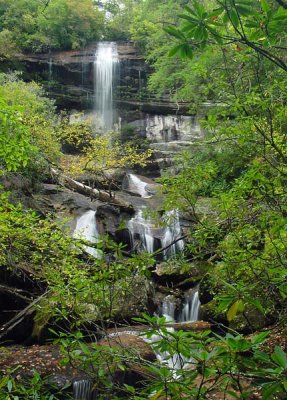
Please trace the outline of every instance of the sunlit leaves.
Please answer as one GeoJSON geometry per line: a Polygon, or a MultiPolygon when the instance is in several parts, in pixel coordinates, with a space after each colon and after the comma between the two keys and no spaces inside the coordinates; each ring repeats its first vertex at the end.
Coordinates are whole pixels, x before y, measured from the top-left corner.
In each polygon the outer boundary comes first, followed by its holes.
{"type": "Polygon", "coordinates": [[[1,132],[0,139],[0,159],[5,167],[9,171],[15,171],[27,166],[29,160],[34,148],[31,144],[30,136],[27,128],[23,123],[21,116],[13,107],[9,106],[4,101],[0,101],[0,128],[1,132]]]}

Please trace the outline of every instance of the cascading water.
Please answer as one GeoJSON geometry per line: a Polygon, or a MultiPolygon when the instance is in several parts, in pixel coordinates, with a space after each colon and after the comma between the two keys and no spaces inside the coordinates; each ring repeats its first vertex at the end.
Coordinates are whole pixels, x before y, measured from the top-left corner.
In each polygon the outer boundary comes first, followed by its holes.
{"type": "Polygon", "coordinates": [[[165,228],[165,233],[161,241],[162,248],[166,248],[164,251],[164,258],[167,259],[167,258],[175,255],[178,251],[182,251],[184,246],[184,241],[181,239],[177,241],[175,240],[180,238],[181,233],[181,229],[179,217],[179,214],[177,210],[174,210],[167,212],[163,218],[167,225],[166,230],[165,228]]]}
{"type": "Polygon", "coordinates": [[[139,210],[135,217],[128,222],[127,226],[130,232],[131,238],[132,243],[134,248],[138,246],[142,249],[152,254],[154,250],[154,238],[152,234],[152,229],[151,225],[148,220],[144,219],[143,210],[139,210]]]}
{"type": "Polygon", "coordinates": [[[144,198],[149,198],[151,197],[150,193],[146,190],[147,183],[137,177],[136,175],[132,174],[128,174],[128,177],[129,183],[140,196],[144,198]]]}
{"type": "MultiPolygon", "coordinates": [[[[82,216],[78,218],[75,229],[73,233],[73,237],[83,239],[92,243],[96,243],[98,240],[98,233],[96,223],[96,211],[90,210],[85,212],[82,216]]],[[[94,248],[89,246],[85,246],[86,253],[87,252],[95,257],[99,258],[101,254],[98,250],[94,248]]]]}
{"type": "Polygon", "coordinates": [[[165,259],[176,254],[177,252],[182,250],[184,246],[184,242],[182,239],[175,241],[180,238],[181,230],[178,211],[173,210],[165,214],[162,218],[165,226],[156,226],[150,218],[144,218],[143,210],[139,210],[135,216],[128,222],[127,226],[130,232],[132,242],[134,249],[138,244],[139,248],[151,253],[160,248],[164,248],[163,257],[165,259]]]}
{"type": "Polygon", "coordinates": [[[48,63],[48,75],[49,81],[51,81],[53,76],[53,60],[50,56],[48,63]]]}
{"type": "Polygon", "coordinates": [[[164,300],[162,304],[162,315],[165,316],[166,320],[169,321],[174,321],[175,319],[175,313],[176,305],[174,299],[174,297],[169,295],[164,300]]]}
{"type": "Polygon", "coordinates": [[[103,42],[99,43],[95,54],[94,67],[94,81],[95,101],[96,127],[101,129],[103,131],[108,131],[112,130],[115,120],[113,101],[113,91],[115,79],[119,58],[116,44],[112,42],[103,42]]]}
{"type": "Polygon", "coordinates": [[[91,395],[92,389],[92,383],[90,380],[86,379],[80,379],[82,380],[78,380],[73,383],[73,396],[75,400],[92,400],[92,393],[91,395]]]}
{"type": "MultiPolygon", "coordinates": [[[[199,293],[199,287],[196,287],[186,294],[182,309],[180,313],[179,322],[194,322],[198,320],[199,312],[200,308],[199,293]]],[[[162,352],[155,348],[155,352],[158,360],[162,363],[167,365],[170,369],[174,371],[176,377],[176,370],[183,368],[191,362],[193,361],[189,358],[187,358],[180,354],[179,353],[171,354],[167,351],[162,352]]],[[[162,304],[161,311],[162,314],[168,322],[175,321],[175,312],[176,306],[174,297],[169,295],[164,300],[162,304]]],[[[161,340],[160,331],[158,335],[153,335],[148,341],[152,344],[156,345],[157,342],[161,340]]],[[[172,327],[167,328],[170,333],[175,332],[172,327]]]]}
{"type": "Polygon", "coordinates": [[[193,321],[197,321],[198,319],[200,307],[199,292],[199,288],[195,287],[193,290],[185,295],[185,299],[180,317],[180,322],[193,321]]]}

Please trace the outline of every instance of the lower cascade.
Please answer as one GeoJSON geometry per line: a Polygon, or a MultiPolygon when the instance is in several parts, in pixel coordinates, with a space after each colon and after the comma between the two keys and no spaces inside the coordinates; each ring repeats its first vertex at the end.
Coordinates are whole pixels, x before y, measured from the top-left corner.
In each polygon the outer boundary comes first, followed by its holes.
{"type": "MultiPolygon", "coordinates": [[[[98,234],[96,222],[96,211],[90,210],[86,212],[81,216],[77,220],[75,229],[73,233],[73,238],[83,239],[92,243],[97,243],[99,234],[98,234]]],[[[100,257],[100,252],[94,248],[89,246],[85,246],[86,252],[96,257],[100,257]]]]}
{"type": "MultiPolygon", "coordinates": [[[[176,371],[182,368],[185,368],[186,365],[192,361],[179,353],[171,354],[167,351],[161,351],[156,348],[156,344],[163,338],[160,332],[154,335],[149,339],[144,339],[150,344],[155,346],[155,350],[156,356],[159,362],[168,366],[168,368],[174,371],[176,376],[176,371]]],[[[199,293],[199,287],[197,286],[190,292],[185,295],[185,299],[183,305],[179,318],[179,322],[194,322],[198,320],[199,312],[200,308],[199,293]]],[[[176,305],[173,296],[167,296],[162,303],[161,312],[165,318],[167,322],[175,322],[175,315],[176,305]]],[[[170,327],[166,329],[171,333],[174,333],[174,328],[170,327]]]]}
{"type": "Polygon", "coordinates": [[[87,379],[82,379],[80,380],[74,381],[73,386],[73,396],[75,400],[94,400],[97,398],[93,395],[92,388],[92,381],[87,379]]]}
{"type": "Polygon", "coordinates": [[[186,294],[185,299],[183,306],[183,307],[179,320],[181,321],[179,322],[184,322],[188,321],[190,322],[197,321],[199,316],[200,305],[199,294],[199,287],[195,287],[192,291],[186,294]]]}
{"type": "Polygon", "coordinates": [[[166,259],[174,255],[179,251],[183,250],[184,242],[181,238],[181,229],[179,219],[179,215],[177,211],[173,210],[165,214],[162,218],[163,226],[159,226],[153,223],[151,219],[144,217],[144,210],[142,209],[136,213],[135,217],[130,220],[127,225],[130,232],[132,244],[134,249],[138,248],[147,252],[152,253],[161,248],[163,249],[163,258],[166,259]]]}

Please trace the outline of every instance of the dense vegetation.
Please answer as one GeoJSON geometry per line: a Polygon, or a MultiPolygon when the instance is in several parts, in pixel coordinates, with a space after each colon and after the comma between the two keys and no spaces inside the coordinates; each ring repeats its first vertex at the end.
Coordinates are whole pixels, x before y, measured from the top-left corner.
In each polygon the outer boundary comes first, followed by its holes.
{"type": "Polygon", "coordinates": [[[55,49],[74,49],[85,45],[90,41],[100,39],[104,29],[104,17],[103,12],[93,5],[92,0],[84,0],[80,2],[73,0],[68,1],[64,0],[43,1],[39,0],[1,0],[0,5],[1,49],[2,57],[18,51],[46,52],[55,49]]]}
{"type": "MultiPolygon", "coordinates": [[[[90,1],[56,0],[47,1],[0,0],[1,55],[8,58],[20,49],[24,51],[43,51],[76,48],[101,37],[134,40],[154,70],[147,89],[158,96],[168,94],[176,101],[190,102],[190,110],[203,114],[207,101],[212,103],[202,121],[207,135],[178,158],[178,172],[175,176],[167,174],[160,179],[165,197],[165,210],[177,209],[190,216],[194,223],[188,234],[184,258],[174,261],[185,268],[193,263],[207,262],[209,271],[201,281],[202,288],[213,298],[208,304],[214,316],[229,323],[224,335],[214,335],[209,331],[203,333],[169,332],[164,326],[161,332],[162,340],[156,345],[162,350],[194,360],[193,368],[174,372],[165,366],[144,361],[132,352],[86,345],[82,327],[119,315],[125,317],[131,291],[139,296],[149,277],[148,267],[154,263],[151,255],[135,255],[127,259],[123,248],[104,237],[96,246],[106,257],[96,259],[84,253],[84,243],[74,240],[52,216],[44,217],[28,209],[5,191],[1,195],[0,218],[0,266],[5,271],[32,276],[38,283],[34,296],[46,293],[37,307],[34,335],[39,334],[49,321],[65,356],[65,363],[74,362],[96,382],[98,398],[165,399],[207,399],[209,395],[246,399],[285,399],[287,391],[287,357],[280,345],[269,351],[263,347],[269,332],[253,333],[270,325],[280,327],[286,323],[287,279],[287,206],[286,197],[287,151],[286,142],[287,92],[287,2],[274,0],[183,1],[125,1],[125,8],[110,0],[104,6],[113,16],[105,22],[104,11],[90,1]],[[111,383],[110,376],[128,368],[139,363],[148,376],[141,386],[123,385],[120,389],[111,383]],[[206,216],[197,210],[202,196],[210,199],[210,211],[206,216]],[[56,329],[58,321],[64,321],[64,329],[56,329]]],[[[13,75],[2,75],[0,84],[0,147],[1,175],[4,181],[20,176],[26,179],[31,190],[50,174],[50,166],[60,166],[62,143],[76,146],[79,151],[76,161],[77,171],[101,174],[116,166],[144,165],[151,152],[138,154],[133,144],[123,146],[116,140],[111,151],[108,136],[94,138],[89,125],[80,124],[72,126],[57,118],[53,103],[45,97],[37,84],[23,82],[13,75]]],[[[26,386],[19,385],[12,370],[11,375],[0,379],[5,399],[61,398],[47,392],[39,377],[26,386]]],[[[153,328],[165,320],[145,315],[138,322],[150,324],[153,328]]]]}

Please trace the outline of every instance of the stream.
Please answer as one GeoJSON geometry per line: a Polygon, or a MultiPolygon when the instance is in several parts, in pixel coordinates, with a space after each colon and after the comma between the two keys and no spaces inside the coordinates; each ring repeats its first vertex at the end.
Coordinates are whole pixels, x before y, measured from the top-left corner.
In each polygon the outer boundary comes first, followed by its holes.
{"type": "MultiPolygon", "coordinates": [[[[121,190],[139,197],[143,200],[135,206],[135,214],[126,220],[126,227],[129,233],[129,238],[132,252],[146,252],[152,254],[158,250],[162,249],[162,260],[165,261],[175,256],[184,250],[179,210],[174,209],[156,217],[150,215],[149,210],[153,208],[152,200],[157,197],[156,183],[151,179],[138,175],[133,170],[126,174],[121,190]]],[[[151,148],[155,150],[157,160],[161,167],[171,166],[174,155],[188,147],[192,141],[202,137],[203,133],[201,129],[197,118],[187,116],[165,115],[154,115],[146,114],[142,118],[129,122],[130,126],[134,127],[137,133],[149,139],[151,148]]],[[[115,43],[103,42],[98,44],[94,59],[94,106],[92,114],[95,125],[103,131],[116,130],[120,124],[118,111],[114,108],[114,88],[120,69],[120,61],[115,43]]],[[[199,294],[199,287],[194,287],[184,293],[180,303],[173,296],[167,295],[158,307],[157,314],[165,317],[167,322],[189,322],[198,320],[200,307],[199,294]]],[[[97,221],[97,210],[86,210],[75,219],[73,237],[82,239],[93,244],[98,242],[100,228],[97,221]]],[[[171,355],[166,351],[162,352],[158,350],[156,344],[161,338],[161,331],[147,338],[141,333],[132,332],[132,326],[130,331],[125,331],[124,334],[139,335],[154,349],[158,362],[169,367],[174,372],[186,367],[189,361],[179,354],[171,355]]],[[[93,399],[92,390],[92,384],[90,380],[81,379],[73,383],[74,400],[89,400],[93,399]]],[[[102,253],[91,246],[85,245],[85,251],[96,258],[102,257],[102,253]]],[[[173,328],[168,328],[168,332],[174,332],[173,328]]]]}

